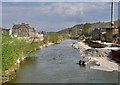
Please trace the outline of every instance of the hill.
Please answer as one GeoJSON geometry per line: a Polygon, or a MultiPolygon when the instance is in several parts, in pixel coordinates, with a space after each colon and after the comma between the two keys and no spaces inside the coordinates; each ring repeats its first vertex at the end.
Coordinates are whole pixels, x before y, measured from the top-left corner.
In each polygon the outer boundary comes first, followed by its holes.
{"type": "MultiPolygon", "coordinates": [[[[91,36],[92,33],[95,28],[110,28],[111,26],[111,22],[98,22],[94,23],[90,23],[80,24],[74,26],[70,28],[67,28],[57,32],[59,35],[68,35],[70,37],[77,37],[82,34],[86,35],[87,36],[91,36]]],[[[118,27],[118,21],[115,21],[115,27],[118,27]]]]}

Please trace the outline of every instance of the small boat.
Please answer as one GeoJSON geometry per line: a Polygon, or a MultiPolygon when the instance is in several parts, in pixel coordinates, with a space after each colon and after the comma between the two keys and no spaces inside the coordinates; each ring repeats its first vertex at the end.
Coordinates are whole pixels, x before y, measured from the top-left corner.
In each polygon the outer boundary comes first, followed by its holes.
{"type": "Polygon", "coordinates": [[[120,62],[120,50],[111,50],[112,52],[113,59],[114,59],[118,62],[120,62]]]}

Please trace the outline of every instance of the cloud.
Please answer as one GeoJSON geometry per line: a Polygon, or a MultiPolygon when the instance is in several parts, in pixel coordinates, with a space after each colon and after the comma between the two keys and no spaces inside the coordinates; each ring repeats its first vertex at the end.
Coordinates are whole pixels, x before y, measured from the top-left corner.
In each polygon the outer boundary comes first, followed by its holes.
{"type": "MultiPolygon", "coordinates": [[[[111,2],[112,0],[1,0],[4,2],[111,2]]],[[[114,0],[116,2],[120,1],[120,0],[114,0]]]]}
{"type": "MultiPolygon", "coordinates": [[[[75,3],[69,3],[71,2],[63,3],[32,3],[26,2],[28,3],[5,3],[4,1],[3,6],[3,26],[12,28],[12,24],[15,23],[20,23],[24,22],[28,23],[37,28],[39,29],[37,30],[53,31],[57,31],[62,29],[65,28],[72,26],[76,24],[79,24],[84,22],[88,22],[105,21],[109,21],[110,19],[110,3],[100,3],[96,2],[96,3],[91,2],[91,3],[86,2],[82,3],[83,2],[75,3]]],[[[117,16],[117,4],[116,2],[115,9],[116,11],[115,16],[117,16]]],[[[114,18],[117,19],[117,17],[114,18]]]]}
{"type": "Polygon", "coordinates": [[[92,4],[94,3],[52,3],[47,5],[43,4],[41,4],[41,3],[36,6],[35,5],[31,5],[31,3],[28,3],[26,7],[22,5],[17,6],[13,4],[13,6],[3,6],[3,8],[4,10],[2,11],[6,12],[6,15],[8,11],[9,13],[8,15],[11,13],[15,12],[15,14],[23,16],[32,16],[29,14],[33,13],[35,17],[40,15],[43,16],[48,16],[55,15],[59,16],[59,15],[64,17],[65,15],[65,17],[68,16],[74,16],[79,14],[80,17],[81,15],[84,16],[84,13],[88,11],[93,11],[99,9],[100,11],[103,10],[110,8],[108,6],[104,6],[107,4],[102,3],[98,4],[100,3],[92,4]],[[12,10],[8,10],[8,8],[10,9],[12,10]]]}
{"type": "Polygon", "coordinates": [[[0,27],[2,27],[2,5],[1,0],[0,1],[0,27]]]}

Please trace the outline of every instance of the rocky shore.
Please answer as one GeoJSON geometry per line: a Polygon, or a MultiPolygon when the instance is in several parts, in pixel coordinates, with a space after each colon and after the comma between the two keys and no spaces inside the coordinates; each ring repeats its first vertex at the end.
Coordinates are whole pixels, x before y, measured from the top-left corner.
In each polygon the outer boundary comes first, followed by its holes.
{"type": "Polygon", "coordinates": [[[78,49],[80,51],[80,55],[84,58],[87,59],[88,64],[92,63],[94,65],[89,67],[92,69],[96,69],[99,70],[112,72],[113,71],[119,71],[120,73],[119,64],[117,63],[113,60],[112,61],[112,57],[111,50],[110,49],[96,48],[92,48],[88,46],[88,45],[81,41],[80,41],[78,42],[77,42],[71,45],[73,46],[73,47],[78,49]]]}

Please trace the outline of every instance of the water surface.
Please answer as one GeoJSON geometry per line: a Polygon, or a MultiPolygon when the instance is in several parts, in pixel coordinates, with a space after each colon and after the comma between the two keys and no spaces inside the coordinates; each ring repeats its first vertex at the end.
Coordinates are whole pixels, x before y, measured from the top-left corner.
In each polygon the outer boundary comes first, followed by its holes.
{"type": "Polygon", "coordinates": [[[60,44],[56,44],[42,49],[38,52],[36,54],[33,58],[28,59],[21,65],[20,69],[17,73],[17,78],[16,76],[15,80],[11,81],[11,83],[117,83],[118,81],[118,73],[116,72],[108,72],[100,71],[92,69],[89,68],[90,65],[89,65],[85,68],[86,67],[81,67],[77,64],[76,64],[80,59],[81,57],[78,50],[71,47],[71,44],[78,41],[72,40],[68,40],[60,42],[60,44]]]}

